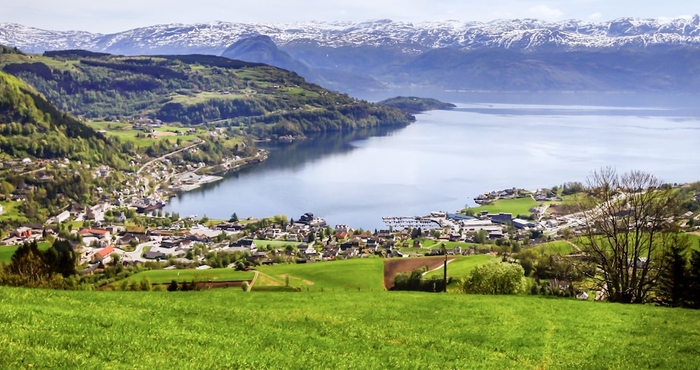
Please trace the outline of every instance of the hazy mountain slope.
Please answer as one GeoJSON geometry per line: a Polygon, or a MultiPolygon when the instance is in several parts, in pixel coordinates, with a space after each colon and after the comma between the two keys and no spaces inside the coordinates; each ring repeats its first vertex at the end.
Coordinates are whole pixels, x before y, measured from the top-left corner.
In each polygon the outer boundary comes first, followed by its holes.
{"type": "Polygon", "coordinates": [[[218,22],[187,25],[178,24],[158,25],[107,35],[78,32],[58,32],[41,30],[14,24],[0,24],[0,43],[35,51],[77,47],[96,51],[123,54],[172,54],[189,53],[220,54],[267,63],[297,72],[311,81],[333,89],[348,91],[425,87],[433,89],[492,90],[559,90],[564,89],[599,91],[638,90],[697,91],[695,62],[682,56],[700,48],[700,16],[666,21],[650,19],[622,18],[607,22],[590,22],[574,20],[548,22],[530,19],[493,21],[488,23],[451,21],[413,23],[382,20],[363,22],[311,22],[284,24],[253,24],[218,22]],[[504,59],[499,50],[516,53],[512,62],[504,59]],[[632,63],[630,67],[618,63],[615,58],[632,63]],[[592,53],[592,58],[582,57],[581,53],[592,53]],[[671,69],[657,68],[664,65],[675,67],[671,69]],[[628,53],[640,53],[630,58],[628,53]]]}

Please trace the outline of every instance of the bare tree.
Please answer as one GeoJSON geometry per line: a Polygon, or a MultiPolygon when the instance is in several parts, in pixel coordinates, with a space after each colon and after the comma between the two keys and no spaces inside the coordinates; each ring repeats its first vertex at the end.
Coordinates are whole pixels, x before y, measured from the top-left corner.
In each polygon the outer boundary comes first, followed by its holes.
{"type": "Polygon", "coordinates": [[[664,186],[659,179],[650,174],[638,171],[618,174],[616,170],[608,167],[592,172],[587,181],[587,196],[581,199],[581,214],[585,221],[583,236],[579,241],[581,248],[597,266],[595,275],[588,276],[598,281],[608,301],[627,303],[642,303],[648,300],[650,292],[654,289],[665,258],[674,240],[672,231],[674,231],[673,215],[675,206],[675,198],[670,188],[664,186]]]}

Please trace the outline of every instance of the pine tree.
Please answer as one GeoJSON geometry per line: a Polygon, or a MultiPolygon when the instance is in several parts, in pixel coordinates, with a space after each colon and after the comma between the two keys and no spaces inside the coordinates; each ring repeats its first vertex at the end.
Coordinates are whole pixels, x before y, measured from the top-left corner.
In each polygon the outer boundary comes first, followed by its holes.
{"type": "Polygon", "coordinates": [[[688,306],[696,309],[700,309],[700,251],[694,250],[690,260],[690,264],[687,276],[688,289],[687,294],[688,306]]]}
{"type": "Polygon", "coordinates": [[[676,242],[670,249],[662,261],[662,265],[659,277],[657,281],[657,295],[656,299],[657,303],[664,306],[677,307],[683,306],[687,295],[687,286],[686,273],[687,259],[686,255],[689,248],[689,244],[686,238],[678,238],[676,242]]]}

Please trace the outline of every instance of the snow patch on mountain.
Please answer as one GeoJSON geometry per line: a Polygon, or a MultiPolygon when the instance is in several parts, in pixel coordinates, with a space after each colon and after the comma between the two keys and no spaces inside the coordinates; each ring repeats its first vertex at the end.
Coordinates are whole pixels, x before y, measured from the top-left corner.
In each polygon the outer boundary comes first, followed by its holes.
{"type": "Polygon", "coordinates": [[[44,30],[11,23],[0,23],[0,43],[31,52],[64,49],[83,49],[101,52],[132,54],[140,53],[199,52],[218,54],[235,42],[252,36],[267,35],[280,47],[300,43],[308,43],[321,47],[337,48],[351,46],[396,47],[408,53],[419,53],[430,49],[447,48],[470,50],[482,48],[583,50],[632,47],[643,48],[654,46],[700,46],[700,16],[668,20],[621,18],[607,22],[591,22],[576,20],[549,22],[533,19],[499,20],[485,23],[452,21],[415,23],[378,20],[363,22],[302,22],[282,24],[216,22],[192,24],[166,24],[134,29],[113,34],[98,34],[80,31],[56,31],[44,30]]]}

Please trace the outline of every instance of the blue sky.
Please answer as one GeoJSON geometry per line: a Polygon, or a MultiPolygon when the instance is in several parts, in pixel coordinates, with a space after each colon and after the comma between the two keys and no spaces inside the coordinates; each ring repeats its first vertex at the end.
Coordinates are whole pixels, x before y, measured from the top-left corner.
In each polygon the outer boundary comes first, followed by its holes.
{"type": "Polygon", "coordinates": [[[690,0],[669,0],[659,1],[637,0],[560,0],[547,1],[527,0],[294,0],[124,0],[109,1],[92,0],[3,0],[0,16],[0,22],[12,22],[45,29],[60,30],[81,30],[105,33],[116,32],[138,27],[167,23],[189,23],[215,21],[280,23],[315,20],[328,21],[359,21],[377,19],[387,19],[416,22],[453,19],[463,21],[489,21],[497,19],[534,18],[549,20],[577,19],[596,21],[603,21],[621,17],[668,18],[687,17],[700,12],[698,4],[690,0]]]}

